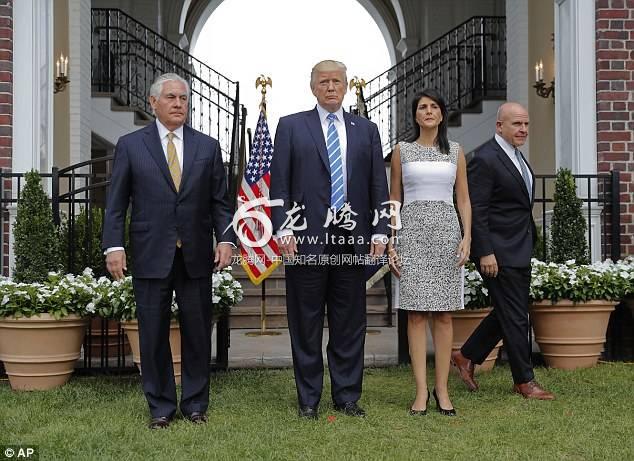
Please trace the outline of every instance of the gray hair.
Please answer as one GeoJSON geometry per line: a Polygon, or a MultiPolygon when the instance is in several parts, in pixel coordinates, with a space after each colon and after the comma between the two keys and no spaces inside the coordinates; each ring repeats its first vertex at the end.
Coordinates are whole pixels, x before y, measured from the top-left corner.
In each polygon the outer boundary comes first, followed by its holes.
{"type": "Polygon", "coordinates": [[[339,71],[344,74],[344,79],[347,85],[347,67],[341,62],[333,60],[324,60],[314,65],[311,71],[311,76],[310,85],[313,89],[315,85],[315,80],[319,72],[326,72],[339,71]]]}
{"type": "Polygon", "coordinates": [[[188,82],[179,75],[175,73],[165,73],[160,75],[155,79],[150,88],[149,95],[155,97],[157,100],[161,95],[164,83],[168,81],[175,81],[183,83],[187,89],[187,94],[189,95],[191,90],[188,82]]]}

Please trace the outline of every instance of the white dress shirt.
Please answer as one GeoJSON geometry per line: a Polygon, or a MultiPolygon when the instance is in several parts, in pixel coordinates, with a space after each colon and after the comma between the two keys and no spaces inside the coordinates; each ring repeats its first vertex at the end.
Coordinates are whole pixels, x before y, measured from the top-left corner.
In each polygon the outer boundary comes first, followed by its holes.
{"type": "MultiPolygon", "coordinates": [[[[516,147],[512,145],[502,137],[496,133],[495,138],[496,141],[504,151],[520,173],[520,177],[522,174],[521,167],[519,161],[521,160],[515,154],[516,147]]],[[[528,179],[532,190],[533,180],[530,169],[526,163],[522,160],[525,166],[528,173],[528,179]]]]}

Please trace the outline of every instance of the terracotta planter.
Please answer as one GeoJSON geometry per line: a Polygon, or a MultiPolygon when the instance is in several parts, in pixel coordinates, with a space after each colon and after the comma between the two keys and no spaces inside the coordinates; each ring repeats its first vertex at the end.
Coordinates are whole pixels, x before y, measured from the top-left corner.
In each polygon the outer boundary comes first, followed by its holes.
{"type": "MultiPolygon", "coordinates": [[[[179,325],[177,321],[172,321],[170,325],[170,335],[169,339],[172,356],[174,373],[176,384],[180,384],[181,380],[181,341],[179,325]]],[[[138,329],[138,323],[135,319],[134,321],[129,321],[121,322],[129,341],[133,356],[133,360],[142,375],[141,360],[138,329]]]]}
{"type": "MultiPolygon", "coordinates": [[[[483,319],[491,312],[492,308],[485,308],[481,309],[466,309],[459,311],[452,312],[453,324],[453,336],[452,351],[459,350],[483,319]]],[[[498,356],[502,341],[500,341],[485,360],[482,365],[477,365],[475,369],[476,373],[482,371],[489,371],[493,369],[496,360],[498,356]]]]}
{"type": "MultiPolygon", "coordinates": [[[[86,343],[90,345],[90,357],[98,360],[101,356],[102,348],[107,350],[107,355],[110,359],[116,357],[120,350],[123,356],[130,354],[130,346],[126,335],[119,336],[119,322],[112,320],[106,320],[100,317],[96,317],[91,319],[86,343]],[[103,322],[106,322],[105,331],[102,331],[103,322]]],[[[104,350],[104,356],[106,353],[104,350]]]]}
{"type": "Polygon", "coordinates": [[[73,372],[76,362],[79,358],[87,324],[87,320],[75,315],[71,315],[59,320],[48,314],[42,314],[28,318],[0,318],[0,359],[3,363],[13,390],[46,390],[61,386],[67,382],[73,372]]]}
{"type": "Polygon", "coordinates": [[[617,303],[604,300],[595,300],[582,303],[574,303],[568,300],[563,300],[553,304],[549,301],[536,302],[530,306],[530,313],[536,340],[546,363],[549,367],[564,369],[587,368],[596,365],[604,346],[609,318],[617,303]]]}

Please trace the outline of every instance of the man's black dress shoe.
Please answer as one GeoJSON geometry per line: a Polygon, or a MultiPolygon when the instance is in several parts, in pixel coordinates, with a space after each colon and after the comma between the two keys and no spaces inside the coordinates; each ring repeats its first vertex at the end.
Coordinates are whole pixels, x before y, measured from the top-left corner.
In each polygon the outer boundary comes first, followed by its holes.
{"type": "Polygon", "coordinates": [[[303,405],[299,406],[298,414],[300,418],[314,419],[314,420],[318,419],[318,412],[316,407],[306,406],[303,405]]]}
{"type": "Polygon", "coordinates": [[[184,416],[186,420],[187,420],[195,424],[203,424],[207,422],[208,420],[206,414],[202,412],[191,412],[193,413],[184,416]]]}
{"type": "Polygon", "coordinates": [[[362,408],[358,406],[356,402],[347,402],[342,405],[334,405],[335,410],[339,411],[343,413],[348,416],[361,417],[366,417],[366,412],[362,408]]]}
{"type": "Polygon", "coordinates": [[[170,424],[170,418],[166,417],[154,417],[156,418],[152,418],[150,422],[148,427],[153,430],[156,429],[161,429],[168,428],[170,424]]]}

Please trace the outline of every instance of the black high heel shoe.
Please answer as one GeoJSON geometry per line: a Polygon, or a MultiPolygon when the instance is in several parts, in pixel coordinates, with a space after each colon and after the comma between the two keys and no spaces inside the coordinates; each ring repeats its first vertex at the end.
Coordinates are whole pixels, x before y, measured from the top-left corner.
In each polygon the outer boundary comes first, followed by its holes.
{"type": "Polygon", "coordinates": [[[434,387],[433,394],[434,398],[436,402],[436,406],[439,413],[446,416],[456,416],[457,414],[455,409],[453,408],[449,409],[445,409],[441,407],[439,401],[435,388],[434,387]]]}
{"type": "MultiPolygon", "coordinates": [[[[410,407],[409,411],[409,415],[412,416],[423,416],[427,415],[427,408],[423,410],[416,410],[410,407]]],[[[430,398],[430,393],[428,389],[427,390],[427,395],[426,406],[428,406],[430,398]]]]}

